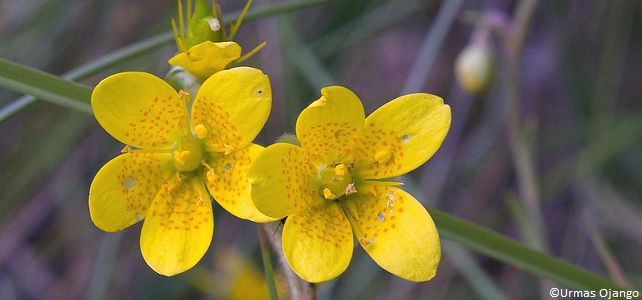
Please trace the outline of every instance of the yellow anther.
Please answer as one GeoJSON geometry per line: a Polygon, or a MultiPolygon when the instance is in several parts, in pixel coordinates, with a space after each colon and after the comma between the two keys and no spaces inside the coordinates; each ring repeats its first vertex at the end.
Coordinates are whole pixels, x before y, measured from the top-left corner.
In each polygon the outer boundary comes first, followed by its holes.
{"type": "Polygon", "coordinates": [[[129,145],[125,145],[125,146],[121,151],[121,153],[131,153],[132,151],[131,147],[129,145]]]}
{"type": "Polygon", "coordinates": [[[186,163],[190,156],[190,151],[174,151],[173,154],[174,159],[181,165],[183,165],[186,163]]]}
{"type": "Polygon", "coordinates": [[[338,164],[334,167],[330,166],[324,167],[319,170],[319,177],[321,186],[324,188],[323,192],[325,199],[333,200],[347,194],[351,193],[354,187],[348,187],[354,183],[348,167],[344,164],[338,164]]]}
{"type": "Polygon", "coordinates": [[[325,199],[332,200],[338,198],[332,192],[329,188],[325,188],[323,191],[325,199]]]}
{"type": "Polygon", "coordinates": [[[202,124],[198,123],[200,124],[195,125],[194,128],[194,132],[197,136],[199,139],[203,139],[208,136],[208,131],[206,127],[202,124]]]}
{"type": "Polygon", "coordinates": [[[178,98],[184,101],[186,104],[189,103],[190,99],[190,94],[188,92],[181,90],[180,90],[178,94],[178,98]]]}
{"type": "Polygon", "coordinates": [[[228,144],[224,144],[225,149],[224,154],[227,155],[231,154],[234,150],[234,148],[228,144]]]}
{"type": "Polygon", "coordinates": [[[209,169],[206,173],[206,178],[208,182],[213,183],[218,179],[218,177],[214,171],[214,169],[209,169]]]}
{"type": "Polygon", "coordinates": [[[340,164],[335,167],[335,174],[338,176],[344,176],[347,172],[348,171],[347,167],[343,164],[340,164]]]}
{"type": "Polygon", "coordinates": [[[386,164],[391,159],[392,155],[392,154],[389,150],[385,149],[383,149],[378,151],[377,151],[374,156],[375,161],[379,164],[386,164]]]}
{"type": "Polygon", "coordinates": [[[206,176],[206,180],[211,183],[213,183],[219,178],[212,167],[203,160],[201,161],[201,165],[205,167],[207,169],[206,176]]]}

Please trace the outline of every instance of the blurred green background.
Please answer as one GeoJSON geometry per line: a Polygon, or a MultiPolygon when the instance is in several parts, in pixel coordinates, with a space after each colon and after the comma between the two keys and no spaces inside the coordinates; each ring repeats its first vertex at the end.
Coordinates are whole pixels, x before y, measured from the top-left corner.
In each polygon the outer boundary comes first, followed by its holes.
{"type": "MultiPolygon", "coordinates": [[[[536,203],[523,202],[525,185],[513,155],[506,85],[511,81],[505,70],[507,55],[497,34],[490,40],[497,56],[496,75],[489,89],[475,96],[463,91],[455,79],[454,62],[475,29],[470,16],[487,14],[512,19],[521,1],[499,0],[360,0],[352,1],[318,1],[319,5],[276,12],[245,22],[235,39],[248,51],[264,40],[268,45],[245,64],[261,68],[271,78],[274,100],[272,115],[256,142],[266,146],[285,132],[292,132],[299,111],[320,96],[321,86],[344,85],[360,96],[368,113],[403,93],[426,92],[442,96],[452,109],[453,124],[444,145],[428,163],[404,177],[405,187],[422,203],[478,224],[618,282],[642,291],[642,17],[642,1],[604,0],[539,1],[528,24],[519,69],[520,83],[516,91],[522,148],[528,152],[536,203]]],[[[109,136],[90,115],[39,101],[4,116],[22,95],[0,87],[0,299],[224,299],[232,297],[235,285],[267,297],[264,285],[245,282],[252,274],[263,275],[256,224],[236,219],[215,205],[215,236],[209,252],[193,270],[168,279],[153,272],[143,261],[139,248],[140,223],[119,233],[103,233],[90,222],[87,204],[88,187],[99,167],[118,154],[123,145],[109,136]]],[[[170,20],[177,14],[174,0],[33,0],[1,0],[0,5],[0,57],[58,75],[66,73],[130,45],[170,31],[170,20]]],[[[437,276],[427,283],[411,283],[386,273],[358,248],[347,271],[336,279],[317,286],[319,299],[538,299],[548,297],[548,287],[561,287],[443,238],[443,256],[437,276]]],[[[176,50],[172,40],[157,48],[113,65],[79,82],[91,86],[112,73],[134,70],[145,71],[164,76],[168,70],[167,60],[176,50]]],[[[286,6],[298,1],[255,0],[250,12],[286,6]]],[[[243,1],[220,0],[221,9],[232,16],[244,6],[243,1]]]]}

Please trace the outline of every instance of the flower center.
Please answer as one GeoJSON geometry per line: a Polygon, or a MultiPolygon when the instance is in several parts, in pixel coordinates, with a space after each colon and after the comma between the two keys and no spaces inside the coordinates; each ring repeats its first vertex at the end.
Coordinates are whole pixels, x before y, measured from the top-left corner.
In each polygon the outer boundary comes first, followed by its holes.
{"type": "Polygon", "coordinates": [[[200,142],[192,137],[185,136],[179,140],[177,150],[173,152],[174,164],[177,170],[184,172],[194,171],[200,166],[203,159],[203,148],[200,142]]]}
{"type": "Polygon", "coordinates": [[[321,170],[320,169],[321,184],[323,188],[323,194],[325,199],[332,200],[336,199],[344,195],[348,195],[357,192],[354,186],[354,183],[348,167],[343,164],[339,164],[333,167],[329,166],[321,170]]]}

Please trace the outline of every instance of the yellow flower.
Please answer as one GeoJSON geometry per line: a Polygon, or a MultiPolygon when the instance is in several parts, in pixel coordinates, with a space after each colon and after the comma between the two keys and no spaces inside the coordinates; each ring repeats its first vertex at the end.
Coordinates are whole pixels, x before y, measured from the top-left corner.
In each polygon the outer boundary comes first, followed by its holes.
{"type": "Polygon", "coordinates": [[[245,60],[261,49],[266,43],[261,44],[241,58],[241,47],[232,40],[252,2],[248,1],[238,19],[237,23],[231,26],[231,31],[229,37],[225,32],[220,11],[217,4],[210,10],[205,0],[196,0],[194,12],[190,16],[191,0],[187,4],[188,9],[187,22],[189,26],[186,32],[182,15],[182,2],[178,0],[179,22],[178,27],[173,19],[172,24],[176,43],[179,52],[167,62],[171,65],[182,67],[196,77],[198,81],[202,82],[213,74],[245,60]]]}
{"type": "Polygon", "coordinates": [[[226,68],[228,64],[240,58],[241,48],[236,42],[217,42],[205,41],[190,48],[186,51],[178,54],[171,58],[168,62],[171,65],[180,66],[194,75],[201,82],[213,74],[226,68]]]}
{"type": "Polygon", "coordinates": [[[122,154],[113,159],[100,169],[90,187],[89,206],[91,218],[97,227],[108,232],[118,231],[144,219],[140,241],[142,255],[151,268],[161,274],[170,276],[187,270],[197,263],[209,247],[213,233],[213,214],[209,194],[213,196],[222,207],[238,217],[259,222],[273,221],[255,209],[250,198],[246,174],[250,164],[262,147],[251,143],[267,119],[271,105],[271,89],[268,77],[256,68],[240,67],[217,73],[204,82],[197,94],[188,116],[189,95],[176,91],[160,78],[144,72],[126,72],[113,75],[98,83],[92,95],[92,106],[97,120],[106,131],[126,146],[122,154]]]}
{"type": "Polygon", "coordinates": [[[252,185],[252,198],[258,211],[275,218],[287,217],[283,230],[283,250],[288,263],[299,276],[310,282],[321,282],[335,278],[346,269],[352,257],[354,236],[369,255],[384,269],[400,277],[413,281],[427,281],[435,275],[441,252],[437,230],[428,212],[415,198],[398,187],[401,183],[384,179],[405,174],[427,161],[439,148],[449,129],[451,118],[450,108],[439,97],[427,94],[410,94],[395,99],[378,109],[366,118],[362,104],[356,95],[346,88],[335,86],[322,89],[322,97],[303,111],[296,122],[296,131],[301,147],[285,143],[271,145],[261,152],[248,171],[248,177],[252,185]]]}

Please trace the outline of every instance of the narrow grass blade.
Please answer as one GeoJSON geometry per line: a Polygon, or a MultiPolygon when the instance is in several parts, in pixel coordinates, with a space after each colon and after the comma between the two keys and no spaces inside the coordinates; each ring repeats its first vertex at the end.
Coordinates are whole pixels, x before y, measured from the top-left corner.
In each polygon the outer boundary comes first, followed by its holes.
{"type": "Polygon", "coordinates": [[[90,114],[92,113],[90,104],[91,88],[81,84],[69,81],[57,76],[3,59],[0,59],[0,86],[19,92],[35,96],[36,97],[69,108],[90,114]]]}
{"type": "Polygon", "coordinates": [[[550,279],[566,287],[581,290],[592,290],[597,291],[604,288],[615,290],[624,290],[626,289],[602,277],[577,267],[565,261],[532,249],[488,229],[478,226],[435,209],[428,209],[435,222],[442,237],[452,240],[495,259],[522,269],[537,276],[550,279]]]}

